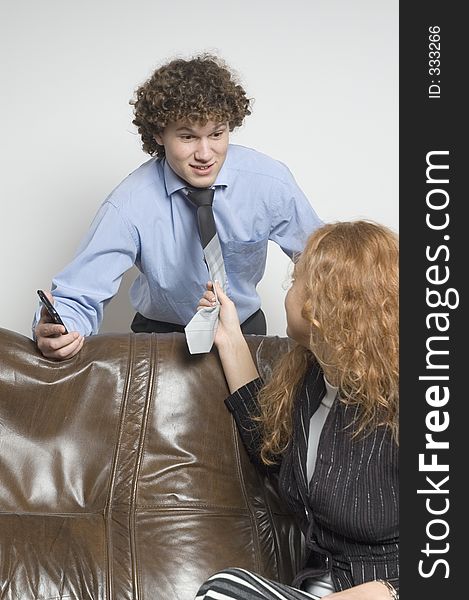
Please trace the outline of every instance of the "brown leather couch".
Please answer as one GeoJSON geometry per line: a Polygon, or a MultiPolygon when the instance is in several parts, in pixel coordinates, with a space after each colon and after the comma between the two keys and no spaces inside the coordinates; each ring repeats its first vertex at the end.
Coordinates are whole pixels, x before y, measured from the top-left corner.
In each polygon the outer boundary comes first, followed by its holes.
{"type": "MultiPolygon", "coordinates": [[[[5,600],[192,600],[200,584],[212,573],[227,566],[244,567],[287,583],[298,568],[301,554],[301,535],[284,512],[273,483],[262,478],[248,460],[231,416],[222,402],[228,392],[216,351],[206,355],[189,356],[183,334],[105,334],[88,338],[82,351],[69,361],[57,362],[42,358],[31,339],[0,328],[0,599],[5,600]]],[[[267,376],[276,357],[288,350],[288,338],[248,336],[248,342],[262,372],[267,376]]]]}

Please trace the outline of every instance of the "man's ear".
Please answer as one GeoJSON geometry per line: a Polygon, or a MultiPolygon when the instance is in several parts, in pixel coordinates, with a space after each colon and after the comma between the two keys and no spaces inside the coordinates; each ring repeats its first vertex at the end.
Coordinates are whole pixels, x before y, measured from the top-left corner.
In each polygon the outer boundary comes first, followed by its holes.
{"type": "Polygon", "coordinates": [[[155,133],[154,138],[158,145],[164,146],[163,139],[161,135],[162,134],[156,134],[155,133]]]}

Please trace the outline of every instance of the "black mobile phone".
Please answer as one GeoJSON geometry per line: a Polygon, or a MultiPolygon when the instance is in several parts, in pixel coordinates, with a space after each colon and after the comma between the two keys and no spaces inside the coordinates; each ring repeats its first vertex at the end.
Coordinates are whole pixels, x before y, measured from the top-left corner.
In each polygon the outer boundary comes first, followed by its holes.
{"type": "Polygon", "coordinates": [[[60,316],[48,298],[42,290],[37,290],[37,294],[38,294],[41,301],[44,305],[50,317],[55,324],[58,324],[63,326],[67,335],[68,331],[60,316]]]}

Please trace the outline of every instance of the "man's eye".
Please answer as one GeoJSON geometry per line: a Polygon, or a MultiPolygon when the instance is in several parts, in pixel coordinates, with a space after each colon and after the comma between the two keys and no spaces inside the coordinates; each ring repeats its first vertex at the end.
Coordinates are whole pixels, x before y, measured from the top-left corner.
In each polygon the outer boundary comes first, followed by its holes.
{"type": "Polygon", "coordinates": [[[212,137],[217,138],[218,138],[222,136],[224,132],[222,131],[217,131],[212,134],[212,137]]]}
{"type": "Polygon", "coordinates": [[[188,134],[189,135],[181,135],[180,138],[185,141],[189,141],[193,139],[193,136],[188,134]]]}

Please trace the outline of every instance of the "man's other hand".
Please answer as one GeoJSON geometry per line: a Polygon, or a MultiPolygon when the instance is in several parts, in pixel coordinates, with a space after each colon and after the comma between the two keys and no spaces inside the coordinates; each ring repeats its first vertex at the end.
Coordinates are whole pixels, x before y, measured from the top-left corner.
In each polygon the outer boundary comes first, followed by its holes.
{"type": "MultiPolygon", "coordinates": [[[[64,360],[72,357],[80,351],[84,342],[84,337],[77,332],[72,332],[64,334],[65,328],[61,325],[53,323],[45,307],[41,309],[41,317],[34,331],[38,348],[45,357],[58,360],[64,360]]],[[[50,301],[53,303],[53,298],[50,292],[45,292],[50,301]]]]}

